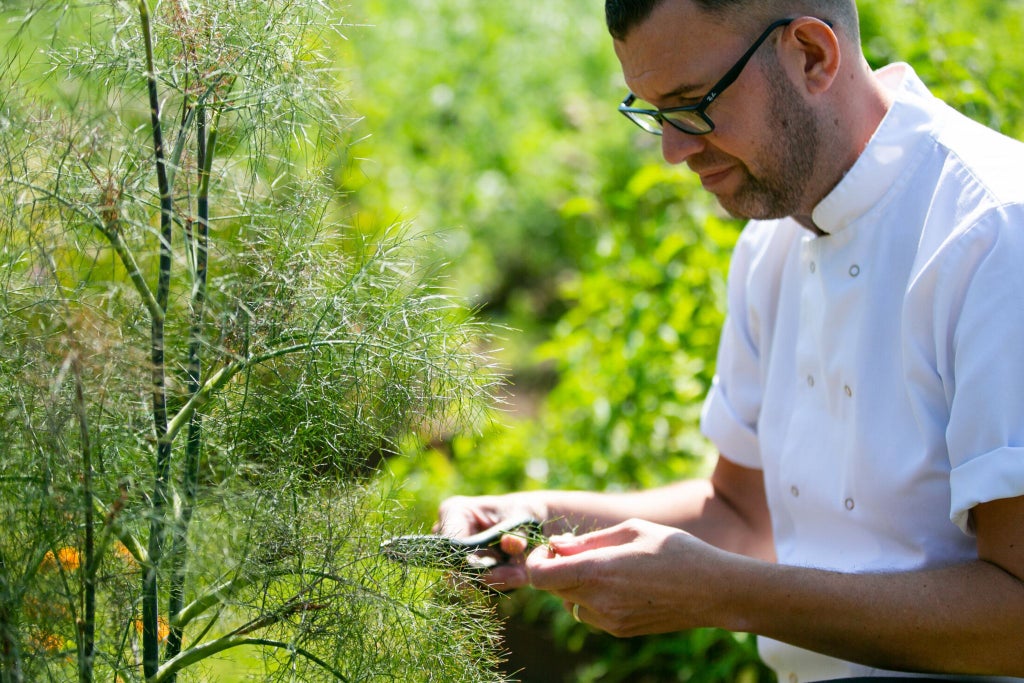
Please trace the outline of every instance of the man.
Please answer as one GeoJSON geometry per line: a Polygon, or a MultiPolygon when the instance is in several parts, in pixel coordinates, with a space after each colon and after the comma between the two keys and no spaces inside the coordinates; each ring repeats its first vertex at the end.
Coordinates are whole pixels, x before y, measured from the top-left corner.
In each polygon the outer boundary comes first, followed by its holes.
{"type": "MultiPolygon", "coordinates": [[[[722,453],[709,479],[631,493],[545,491],[448,500],[441,506],[439,530],[463,536],[519,513],[549,520],[548,532],[576,530],[489,574],[491,583],[509,588],[530,584],[559,596],[578,619],[622,637],[712,625],[760,634],[760,652],[784,683],[897,673],[1024,676],[1024,299],[1024,146],[970,121],[932,97],[907,64],[872,72],[862,55],[854,0],[607,0],[609,27],[630,93],[620,109],[637,123],[660,136],[666,161],[687,164],[730,213],[751,219],[734,252],[716,380],[705,404],[701,427],[722,453]]],[[[522,554],[523,542],[507,535],[504,549],[522,554]]]]}

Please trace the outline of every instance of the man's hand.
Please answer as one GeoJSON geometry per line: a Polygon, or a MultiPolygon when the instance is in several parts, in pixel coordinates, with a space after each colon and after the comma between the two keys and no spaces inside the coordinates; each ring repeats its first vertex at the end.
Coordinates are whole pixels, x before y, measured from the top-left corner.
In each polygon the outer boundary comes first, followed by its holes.
{"type": "Polygon", "coordinates": [[[548,545],[537,548],[527,557],[526,568],[531,584],[562,599],[569,610],[578,603],[576,614],[580,620],[620,637],[676,631],[709,623],[709,610],[715,594],[709,583],[728,555],[678,529],[634,519],[606,529],[583,535],[551,537],[548,545]]]}
{"type": "MultiPolygon", "coordinates": [[[[540,520],[545,519],[545,511],[528,503],[522,496],[509,495],[505,496],[455,496],[444,501],[439,508],[439,519],[432,529],[436,533],[459,538],[469,537],[508,519],[530,517],[540,520]]],[[[500,590],[512,590],[528,584],[528,578],[524,567],[527,539],[520,534],[508,533],[501,538],[501,550],[510,556],[510,561],[494,567],[481,577],[482,581],[491,587],[500,590]]]]}

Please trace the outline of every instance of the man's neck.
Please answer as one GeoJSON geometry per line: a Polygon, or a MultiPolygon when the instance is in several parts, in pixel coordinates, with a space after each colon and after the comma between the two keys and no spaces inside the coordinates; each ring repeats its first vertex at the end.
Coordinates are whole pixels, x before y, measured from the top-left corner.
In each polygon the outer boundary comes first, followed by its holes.
{"type": "Polygon", "coordinates": [[[814,222],[811,216],[807,215],[795,215],[791,217],[800,225],[818,236],[828,235],[829,234],[819,228],[814,222]]]}
{"type": "Polygon", "coordinates": [[[818,161],[831,165],[830,169],[821,171],[824,177],[831,175],[834,179],[813,203],[808,211],[791,216],[797,223],[818,236],[829,234],[813,221],[813,209],[836,188],[865,150],[893,103],[893,96],[872,71],[864,60],[860,69],[856,71],[840,110],[848,115],[834,121],[836,125],[832,133],[836,143],[830,152],[826,152],[825,158],[818,161]]]}

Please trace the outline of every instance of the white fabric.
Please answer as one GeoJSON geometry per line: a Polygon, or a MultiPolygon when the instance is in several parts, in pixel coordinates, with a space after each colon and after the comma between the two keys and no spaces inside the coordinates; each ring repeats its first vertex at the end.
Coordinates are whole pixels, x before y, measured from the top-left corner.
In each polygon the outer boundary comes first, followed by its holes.
{"type": "MultiPolygon", "coordinates": [[[[1024,146],[965,118],[932,96],[909,67],[900,63],[878,73],[894,94],[894,104],[863,154],[837,187],[816,208],[812,218],[827,235],[817,237],[791,220],[750,222],[739,240],[730,270],[729,310],[720,345],[716,380],[704,406],[702,429],[726,458],[764,471],[779,563],[854,572],[916,569],[976,558],[976,545],[968,527],[968,513],[975,504],[1024,493],[1024,146]]],[[[761,639],[761,654],[785,682],[878,674],[871,669],[761,639]]]]}

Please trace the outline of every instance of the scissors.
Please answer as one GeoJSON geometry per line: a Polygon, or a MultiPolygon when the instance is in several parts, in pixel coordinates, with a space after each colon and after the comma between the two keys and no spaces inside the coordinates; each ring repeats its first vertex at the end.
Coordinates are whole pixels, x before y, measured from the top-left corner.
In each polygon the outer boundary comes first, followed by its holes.
{"type": "Polygon", "coordinates": [[[382,554],[392,560],[412,566],[460,571],[473,570],[485,570],[510,561],[512,557],[500,548],[502,535],[517,532],[525,538],[529,547],[543,542],[542,523],[530,516],[505,520],[469,537],[459,538],[436,534],[423,534],[399,536],[383,542],[381,546],[382,554]]]}

